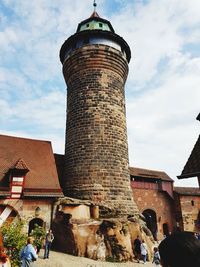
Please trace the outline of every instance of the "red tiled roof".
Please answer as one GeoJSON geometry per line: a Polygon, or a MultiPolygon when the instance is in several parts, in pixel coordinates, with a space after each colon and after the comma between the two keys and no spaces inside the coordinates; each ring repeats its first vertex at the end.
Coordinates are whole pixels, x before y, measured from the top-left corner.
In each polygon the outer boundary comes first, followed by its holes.
{"type": "Polygon", "coordinates": [[[53,197],[63,196],[60,186],[57,173],[56,168],[52,147],[50,142],[46,141],[35,140],[10,136],[0,135],[0,186],[4,185],[3,181],[10,169],[16,168],[27,168],[30,170],[26,175],[24,187],[24,193],[28,190],[32,190],[32,195],[37,195],[39,191],[41,196],[47,193],[53,197]]]}
{"type": "Polygon", "coordinates": [[[19,158],[21,159],[18,159],[16,163],[14,165],[12,169],[22,170],[26,170],[29,171],[29,169],[23,159],[19,158]]]}
{"type": "Polygon", "coordinates": [[[180,176],[177,177],[180,179],[192,177],[200,176],[200,135],[188,159],[180,176]]]}
{"type": "Polygon", "coordinates": [[[161,179],[161,180],[173,182],[173,178],[172,180],[165,172],[161,171],[152,170],[146,169],[141,168],[129,167],[130,173],[131,176],[144,177],[142,178],[153,179],[161,179]]]}
{"type": "Polygon", "coordinates": [[[91,18],[95,17],[100,18],[100,17],[96,11],[95,11],[91,14],[90,18],[91,18]]]}
{"type": "Polygon", "coordinates": [[[192,195],[196,196],[196,195],[200,196],[200,189],[195,187],[174,187],[174,191],[179,194],[182,195],[192,195]]]}

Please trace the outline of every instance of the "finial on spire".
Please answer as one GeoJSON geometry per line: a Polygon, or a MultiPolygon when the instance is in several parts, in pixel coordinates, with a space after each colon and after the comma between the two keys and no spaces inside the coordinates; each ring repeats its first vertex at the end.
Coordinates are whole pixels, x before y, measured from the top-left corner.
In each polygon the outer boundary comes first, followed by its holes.
{"type": "Polygon", "coordinates": [[[90,18],[94,17],[99,18],[99,16],[97,12],[96,13],[96,9],[97,5],[96,0],[94,0],[93,4],[94,8],[94,10],[91,16],[90,17],[90,18]]]}
{"type": "Polygon", "coordinates": [[[94,8],[94,12],[96,12],[96,9],[97,5],[96,0],[94,0],[93,4],[94,8]]]}

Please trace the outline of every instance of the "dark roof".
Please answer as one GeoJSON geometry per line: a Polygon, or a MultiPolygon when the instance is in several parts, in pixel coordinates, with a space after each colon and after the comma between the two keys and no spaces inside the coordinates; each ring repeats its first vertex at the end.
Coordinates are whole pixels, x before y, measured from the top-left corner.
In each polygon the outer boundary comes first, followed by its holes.
{"type": "Polygon", "coordinates": [[[28,170],[25,179],[23,194],[25,196],[44,196],[59,197],[63,195],[59,182],[56,167],[53,153],[51,143],[48,141],[44,141],[22,138],[10,136],[0,135],[0,191],[5,192],[9,189],[9,184],[4,182],[7,179],[9,179],[8,174],[12,171],[17,169],[18,171],[24,169],[28,170]]]}
{"type": "Polygon", "coordinates": [[[60,54],[60,60],[63,65],[63,63],[65,58],[65,54],[68,49],[75,43],[77,43],[80,37],[84,37],[87,38],[92,36],[95,37],[99,37],[99,35],[109,40],[111,40],[120,44],[123,49],[126,53],[128,62],[130,62],[131,56],[131,51],[129,46],[125,40],[123,38],[116,34],[112,32],[100,30],[95,29],[97,30],[87,30],[80,32],[76,33],[68,38],[63,44],[61,47],[60,54]]]}
{"type": "Polygon", "coordinates": [[[159,179],[165,181],[173,182],[173,178],[172,180],[165,172],[161,171],[152,170],[146,169],[141,168],[129,167],[131,177],[132,176],[144,178],[151,179],[159,179]]]}
{"type": "Polygon", "coordinates": [[[64,162],[65,156],[61,154],[54,154],[56,165],[58,176],[61,187],[64,187],[64,162]]]}
{"type": "Polygon", "coordinates": [[[200,189],[195,187],[174,187],[174,192],[175,192],[180,195],[185,195],[200,196],[200,189]]]}
{"type": "Polygon", "coordinates": [[[180,176],[176,176],[180,179],[192,177],[200,176],[200,136],[199,136],[197,141],[188,159],[180,176]]]}
{"type": "Polygon", "coordinates": [[[200,122],[200,113],[199,113],[196,119],[197,120],[199,120],[200,122]]]}

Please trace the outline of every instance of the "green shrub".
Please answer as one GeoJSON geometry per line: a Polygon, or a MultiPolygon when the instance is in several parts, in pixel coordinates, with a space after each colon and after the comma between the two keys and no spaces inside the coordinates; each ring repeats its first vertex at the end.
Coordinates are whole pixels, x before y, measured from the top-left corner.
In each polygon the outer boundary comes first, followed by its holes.
{"type": "Polygon", "coordinates": [[[34,242],[33,245],[37,247],[37,250],[41,250],[39,249],[41,248],[43,244],[43,240],[44,240],[46,235],[46,231],[45,231],[44,227],[38,226],[40,225],[35,224],[34,227],[34,229],[32,230],[30,235],[34,238],[34,242]]]}
{"type": "Polygon", "coordinates": [[[20,259],[19,255],[22,248],[25,244],[26,243],[27,235],[23,234],[22,230],[24,223],[20,221],[16,221],[18,222],[10,223],[5,223],[0,229],[1,234],[2,232],[3,240],[3,244],[4,246],[7,250],[11,261],[11,265],[12,267],[16,267],[20,266],[20,259]]]}

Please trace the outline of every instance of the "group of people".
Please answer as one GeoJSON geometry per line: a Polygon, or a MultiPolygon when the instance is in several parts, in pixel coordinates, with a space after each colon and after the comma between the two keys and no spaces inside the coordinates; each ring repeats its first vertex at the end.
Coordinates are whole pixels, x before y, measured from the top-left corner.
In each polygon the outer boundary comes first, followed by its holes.
{"type": "MultiPolygon", "coordinates": [[[[193,233],[189,232],[178,232],[172,234],[168,236],[163,240],[161,242],[158,247],[154,247],[153,252],[153,258],[152,262],[154,266],[159,267],[159,266],[166,267],[200,267],[200,240],[193,233]]],[[[145,244],[144,240],[140,240],[138,235],[134,242],[133,247],[136,260],[140,262],[141,259],[145,265],[148,253],[147,249],[147,245],[145,244]]]]}
{"type": "MultiPolygon", "coordinates": [[[[26,245],[23,248],[20,253],[21,263],[22,261],[21,267],[30,267],[32,263],[33,262],[37,260],[39,251],[37,251],[37,247],[34,247],[33,244],[34,240],[32,237],[28,237],[26,245]]],[[[44,259],[45,259],[49,258],[49,254],[52,242],[53,242],[54,236],[51,229],[47,232],[45,239],[44,248],[44,259]]]]}
{"type": "Polygon", "coordinates": [[[147,246],[144,240],[140,240],[139,236],[137,236],[137,237],[134,241],[134,251],[135,257],[138,263],[139,261],[140,263],[140,259],[142,260],[144,264],[145,264],[147,260],[148,252],[147,246]]]}

